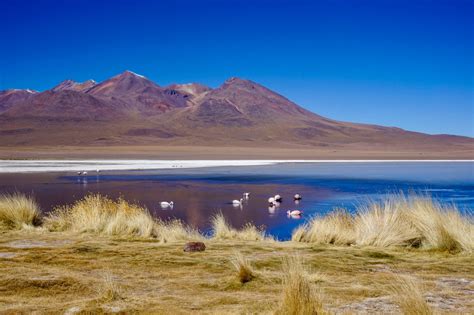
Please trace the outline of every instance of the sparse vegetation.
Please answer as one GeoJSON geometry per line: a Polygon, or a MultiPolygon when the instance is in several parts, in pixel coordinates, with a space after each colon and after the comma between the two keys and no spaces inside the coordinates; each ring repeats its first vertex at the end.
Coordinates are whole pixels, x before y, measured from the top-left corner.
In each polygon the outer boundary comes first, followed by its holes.
{"type": "Polygon", "coordinates": [[[118,300],[122,298],[122,292],[121,287],[116,280],[113,275],[109,273],[105,273],[102,278],[102,283],[98,287],[98,302],[110,302],[118,300]]]}
{"type": "Polygon", "coordinates": [[[0,246],[0,274],[0,312],[13,313],[56,313],[71,310],[86,313],[162,313],[267,314],[283,311],[283,292],[289,296],[285,307],[294,309],[292,305],[300,305],[299,298],[307,302],[308,296],[288,288],[298,288],[299,292],[312,292],[311,309],[317,309],[322,301],[324,310],[337,313],[390,313],[397,312],[393,303],[397,299],[389,289],[395,282],[393,274],[401,271],[416,278],[430,295],[430,306],[436,312],[473,313],[474,307],[470,291],[474,282],[474,256],[470,254],[450,254],[412,249],[387,248],[382,251],[354,246],[316,245],[310,243],[227,240],[205,239],[207,248],[204,252],[196,253],[183,252],[184,241],[158,243],[155,239],[119,238],[98,234],[61,232],[47,233],[30,231],[3,231],[0,246]],[[258,277],[243,285],[235,285],[238,281],[236,270],[229,267],[229,260],[237,250],[251,262],[251,272],[258,277]],[[301,269],[293,262],[283,264],[282,259],[298,255],[306,268],[301,269]],[[236,280],[229,284],[229,276],[236,280]]]}
{"type": "Polygon", "coordinates": [[[455,252],[462,251],[472,253],[474,249],[474,225],[471,217],[463,216],[454,206],[444,207],[431,198],[420,196],[407,197],[400,195],[393,196],[382,202],[373,202],[359,208],[354,216],[340,210],[321,218],[315,218],[308,224],[296,230],[293,234],[292,240],[302,242],[321,244],[349,245],[353,244],[362,246],[385,247],[395,246],[406,247],[418,247],[426,249],[455,252]]]}
{"type": "Polygon", "coordinates": [[[292,256],[290,257],[286,257],[283,261],[283,271],[282,282],[283,288],[282,301],[280,307],[276,312],[276,314],[293,315],[306,315],[325,314],[320,296],[317,295],[309,280],[308,272],[305,269],[299,256],[292,256]]]}
{"type": "Polygon", "coordinates": [[[391,286],[391,292],[394,299],[397,304],[400,308],[403,314],[410,315],[430,315],[434,313],[423,296],[423,293],[417,281],[414,277],[403,275],[396,275],[394,281],[394,282],[391,286]]]}
{"type": "Polygon", "coordinates": [[[60,231],[89,232],[106,235],[127,236],[152,237],[156,237],[157,233],[154,219],[151,216],[146,210],[136,205],[133,205],[122,199],[116,201],[100,195],[90,195],[72,205],[63,206],[56,209],[46,218],[46,227],[53,231],[60,231]]]}
{"type": "Polygon", "coordinates": [[[224,217],[222,213],[217,213],[212,219],[212,224],[213,238],[217,240],[235,240],[252,241],[256,241],[265,240],[265,232],[259,229],[253,225],[248,223],[241,230],[237,230],[231,227],[228,223],[224,217]]]}
{"type": "Polygon", "coordinates": [[[41,212],[38,205],[33,198],[17,193],[12,194],[6,194],[0,195],[0,229],[21,229],[39,225],[41,221],[41,212]]]}
{"type": "Polygon", "coordinates": [[[297,229],[292,236],[293,241],[307,242],[311,243],[320,244],[349,245],[355,243],[354,226],[354,218],[346,211],[342,209],[337,209],[326,216],[313,218],[310,223],[297,229]]]}
{"type": "Polygon", "coordinates": [[[240,252],[235,252],[231,260],[231,263],[234,267],[237,273],[237,277],[239,281],[243,284],[248,282],[255,278],[255,272],[254,272],[249,260],[243,256],[240,252]]]}
{"type": "Polygon", "coordinates": [[[51,231],[70,231],[82,233],[91,233],[114,236],[126,237],[154,238],[163,242],[187,240],[192,238],[197,239],[201,238],[198,232],[186,226],[177,220],[173,220],[166,222],[154,219],[145,208],[130,203],[122,199],[115,200],[99,195],[90,195],[72,205],[64,206],[55,209],[45,220],[45,226],[51,231]]]}

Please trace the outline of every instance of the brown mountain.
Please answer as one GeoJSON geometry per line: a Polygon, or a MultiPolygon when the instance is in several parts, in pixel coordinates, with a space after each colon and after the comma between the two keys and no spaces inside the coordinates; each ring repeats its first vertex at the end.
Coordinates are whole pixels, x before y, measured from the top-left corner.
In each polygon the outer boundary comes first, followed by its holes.
{"type": "Polygon", "coordinates": [[[6,145],[73,145],[80,146],[97,145],[191,146],[285,148],[297,148],[327,154],[337,153],[339,158],[354,156],[351,152],[359,152],[361,156],[377,151],[383,156],[474,157],[474,138],[445,135],[429,135],[396,128],[336,121],[315,114],[301,107],[279,94],[251,81],[237,78],[228,79],[219,87],[214,89],[198,84],[178,84],[162,87],[142,76],[127,71],[110,79],[87,88],[82,84],[67,80],[51,90],[23,97],[19,93],[17,102],[12,98],[0,98],[0,108],[5,108],[0,115],[0,143],[6,145]]]}
{"type": "Polygon", "coordinates": [[[88,90],[96,85],[96,82],[93,80],[88,80],[84,82],[81,83],[70,80],[65,80],[58,85],[52,89],[52,91],[57,92],[57,91],[70,90],[84,92],[88,90]]]}
{"type": "Polygon", "coordinates": [[[65,90],[55,91],[49,90],[38,94],[23,101],[17,103],[8,110],[4,112],[4,116],[12,120],[18,119],[31,119],[31,120],[48,118],[52,119],[71,120],[110,120],[122,115],[115,107],[105,101],[84,93],[72,90],[65,90]]]}
{"type": "Polygon", "coordinates": [[[186,106],[186,101],[184,95],[177,91],[176,93],[168,93],[162,88],[153,82],[142,76],[126,70],[125,72],[101,83],[88,90],[86,93],[91,95],[108,101],[127,110],[142,113],[149,115],[156,115],[177,108],[181,108],[186,106]]]}
{"type": "Polygon", "coordinates": [[[24,101],[28,99],[37,93],[36,91],[28,90],[15,89],[11,89],[11,90],[0,91],[0,113],[8,109],[13,105],[20,102],[24,101]]]}

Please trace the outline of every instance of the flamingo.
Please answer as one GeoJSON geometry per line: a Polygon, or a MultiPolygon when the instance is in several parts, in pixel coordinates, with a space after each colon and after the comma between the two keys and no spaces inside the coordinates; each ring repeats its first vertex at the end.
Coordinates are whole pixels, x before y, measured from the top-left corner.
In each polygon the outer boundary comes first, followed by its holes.
{"type": "Polygon", "coordinates": [[[244,192],[243,195],[245,199],[248,199],[250,194],[250,192],[244,192]]]}
{"type": "Polygon", "coordinates": [[[168,202],[164,201],[160,202],[161,207],[164,208],[169,207],[173,207],[174,203],[173,201],[168,202]]]}
{"type": "Polygon", "coordinates": [[[277,194],[277,195],[274,196],[274,198],[276,202],[281,202],[282,201],[282,197],[281,196],[277,194]]]}
{"type": "Polygon", "coordinates": [[[288,216],[296,217],[300,217],[303,213],[303,211],[297,210],[288,210],[287,213],[288,216]]]}
{"type": "Polygon", "coordinates": [[[294,200],[301,200],[302,198],[303,197],[299,194],[295,194],[294,196],[294,200]]]}
{"type": "Polygon", "coordinates": [[[270,197],[268,200],[269,206],[274,206],[275,204],[275,198],[274,197],[270,197]]]}
{"type": "Polygon", "coordinates": [[[232,203],[234,206],[241,206],[243,201],[242,197],[240,200],[233,200],[232,203]]]}

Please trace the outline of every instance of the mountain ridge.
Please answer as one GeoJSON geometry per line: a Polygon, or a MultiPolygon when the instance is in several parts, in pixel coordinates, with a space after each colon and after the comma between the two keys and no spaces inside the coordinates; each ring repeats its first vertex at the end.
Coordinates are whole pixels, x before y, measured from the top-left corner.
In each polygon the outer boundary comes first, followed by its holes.
{"type": "Polygon", "coordinates": [[[474,151],[474,138],[452,135],[431,135],[409,131],[400,128],[338,121],[318,115],[302,107],[280,94],[252,81],[234,77],[229,78],[215,89],[198,83],[176,84],[161,86],[143,76],[128,70],[99,83],[89,80],[81,83],[67,79],[51,89],[41,92],[0,91],[0,144],[12,146],[39,145],[172,145],[212,145],[221,146],[231,144],[236,146],[289,147],[295,145],[307,146],[318,150],[370,148],[378,150],[407,150],[415,152],[474,151]]]}

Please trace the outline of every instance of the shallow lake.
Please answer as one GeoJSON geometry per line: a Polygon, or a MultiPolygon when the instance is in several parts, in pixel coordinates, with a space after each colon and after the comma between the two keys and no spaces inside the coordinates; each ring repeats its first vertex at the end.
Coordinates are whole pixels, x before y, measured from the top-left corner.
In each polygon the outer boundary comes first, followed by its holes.
{"type": "Polygon", "coordinates": [[[15,174],[0,174],[0,193],[17,191],[34,195],[45,212],[58,205],[71,203],[89,193],[97,192],[113,197],[122,197],[147,207],[154,216],[162,218],[178,218],[204,232],[208,232],[211,215],[221,211],[233,226],[240,227],[249,221],[258,226],[264,226],[268,233],[280,239],[288,239],[293,229],[315,215],[326,213],[336,207],[344,207],[351,211],[370,200],[380,200],[390,193],[413,192],[434,197],[444,204],[454,204],[463,212],[471,212],[474,207],[474,162],[391,162],[341,163],[284,163],[272,165],[150,170],[136,171],[108,171],[99,173],[91,172],[86,176],[79,176],[74,172],[15,174]],[[274,209],[268,207],[267,198],[279,193],[283,198],[281,205],[274,209]],[[232,206],[231,201],[242,197],[242,192],[251,192],[250,198],[244,201],[242,206],[232,206]],[[304,210],[303,216],[299,219],[287,217],[286,210],[304,210]],[[159,201],[174,201],[174,208],[161,208],[159,201]],[[295,193],[301,194],[303,199],[297,204],[292,200],[295,193]]]}

